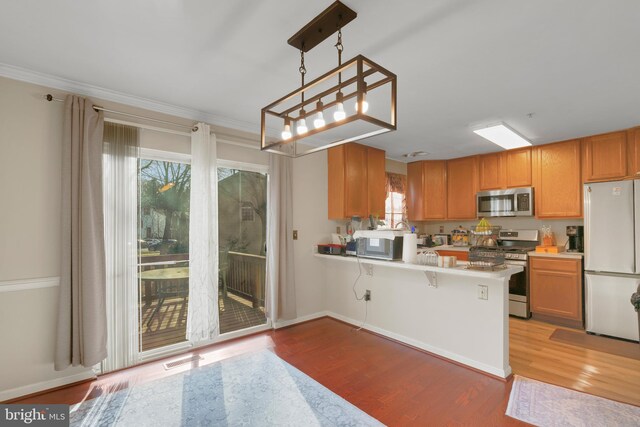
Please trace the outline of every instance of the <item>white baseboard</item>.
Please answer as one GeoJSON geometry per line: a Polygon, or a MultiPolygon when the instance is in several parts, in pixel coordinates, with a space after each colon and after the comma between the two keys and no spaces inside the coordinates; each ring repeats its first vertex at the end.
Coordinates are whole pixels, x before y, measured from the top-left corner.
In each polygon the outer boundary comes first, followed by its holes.
{"type": "Polygon", "coordinates": [[[0,281],[0,292],[8,292],[19,291],[52,287],[58,287],[60,282],[60,277],[46,277],[44,278],[39,278],[15,280],[0,281]]]}
{"type": "Polygon", "coordinates": [[[290,326],[295,324],[300,323],[319,318],[329,315],[329,312],[325,311],[320,311],[322,312],[317,312],[312,314],[298,317],[296,319],[288,320],[277,321],[274,325],[274,329],[278,329],[283,327],[290,326]]]}
{"type": "MultiPolygon", "coordinates": [[[[435,347],[405,336],[391,332],[381,328],[365,324],[362,328],[381,335],[407,344],[412,346],[429,352],[445,358],[471,367],[501,378],[507,378],[511,373],[510,365],[506,371],[474,360],[458,354],[435,347]]],[[[340,320],[358,327],[362,323],[357,320],[329,311],[326,314],[331,317],[340,320]]]]}
{"type": "Polygon", "coordinates": [[[40,382],[11,389],[0,391],[0,402],[1,402],[44,391],[89,379],[94,379],[97,377],[90,368],[88,371],[79,373],[72,375],[51,380],[40,382]]]}

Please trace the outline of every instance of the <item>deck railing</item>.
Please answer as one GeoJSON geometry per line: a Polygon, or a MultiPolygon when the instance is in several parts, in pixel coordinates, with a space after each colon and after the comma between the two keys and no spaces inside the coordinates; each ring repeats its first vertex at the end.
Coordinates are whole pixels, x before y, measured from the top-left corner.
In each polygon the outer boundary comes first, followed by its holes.
{"type": "Polygon", "coordinates": [[[243,297],[251,301],[254,308],[263,307],[265,303],[264,298],[266,257],[264,256],[229,251],[227,257],[226,270],[226,274],[223,273],[223,292],[230,292],[243,297]]]}

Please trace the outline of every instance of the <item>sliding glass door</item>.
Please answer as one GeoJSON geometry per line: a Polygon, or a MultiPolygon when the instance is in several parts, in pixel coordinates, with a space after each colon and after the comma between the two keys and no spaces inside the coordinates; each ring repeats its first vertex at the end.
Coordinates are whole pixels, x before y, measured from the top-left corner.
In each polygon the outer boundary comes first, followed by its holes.
{"type": "Polygon", "coordinates": [[[266,324],[265,307],[266,249],[267,227],[267,171],[258,169],[249,170],[249,166],[237,164],[218,168],[219,263],[219,309],[220,333],[223,334],[266,324]]]}
{"type": "Polygon", "coordinates": [[[186,333],[189,287],[189,217],[191,168],[189,164],[176,161],[140,159],[138,173],[139,216],[138,220],[139,274],[139,317],[140,351],[144,352],[180,343],[186,341],[186,333]]]}

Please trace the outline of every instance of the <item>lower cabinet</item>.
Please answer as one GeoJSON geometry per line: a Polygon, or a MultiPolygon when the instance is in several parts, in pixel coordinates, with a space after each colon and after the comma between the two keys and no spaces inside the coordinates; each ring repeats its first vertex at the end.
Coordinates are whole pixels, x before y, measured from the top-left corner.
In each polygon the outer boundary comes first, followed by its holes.
{"type": "Polygon", "coordinates": [[[468,251],[443,250],[436,250],[439,256],[456,256],[458,261],[468,261],[468,257],[469,255],[468,251]]]}
{"type": "Polygon", "coordinates": [[[574,327],[583,327],[583,294],[582,259],[557,258],[533,256],[530,258],[530,309],[534,318],[574,327]]]}

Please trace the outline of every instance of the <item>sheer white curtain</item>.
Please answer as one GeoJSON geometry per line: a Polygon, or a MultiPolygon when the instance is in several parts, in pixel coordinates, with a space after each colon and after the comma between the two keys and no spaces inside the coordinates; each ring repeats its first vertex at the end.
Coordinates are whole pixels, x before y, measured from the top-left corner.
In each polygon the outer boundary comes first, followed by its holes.
{"type": "Polygon", "coordinates": [[[102,364],[102,371],[106,372],[130,366],[138,362],[139,346],[138,282],[137,273],[137,191],[139,142],[138,129],[134,127],[110,123],[105,123],[103,165],[103,191],[105,226],[106,275],[107,327],[108,332],[107,345],[108,355],[102,364]]]}
{"type": "Polygon", "coordinates": [[[267,298],[267,314],[274,324],[278,320],[289,320],[297,318],[294,272],[293,241],[292,237],[293,225],[292,194],[292,159],[281,155],[270,154],[270,173],[268,193],[268,203],[269,211],[267,260],[268,294],[272,298],[267,298]]]}
{"type": "Polygon", "coordinates": [[[199,123],[196,131],[191,134],[191,182],[189,236],[190,267],[188,316],[187,323],[187,339],[194,343],[211,340],[219,335],[218,296],[218,227],[216,145],[215,135],[211,136],[209,124],[199,123]]]}

